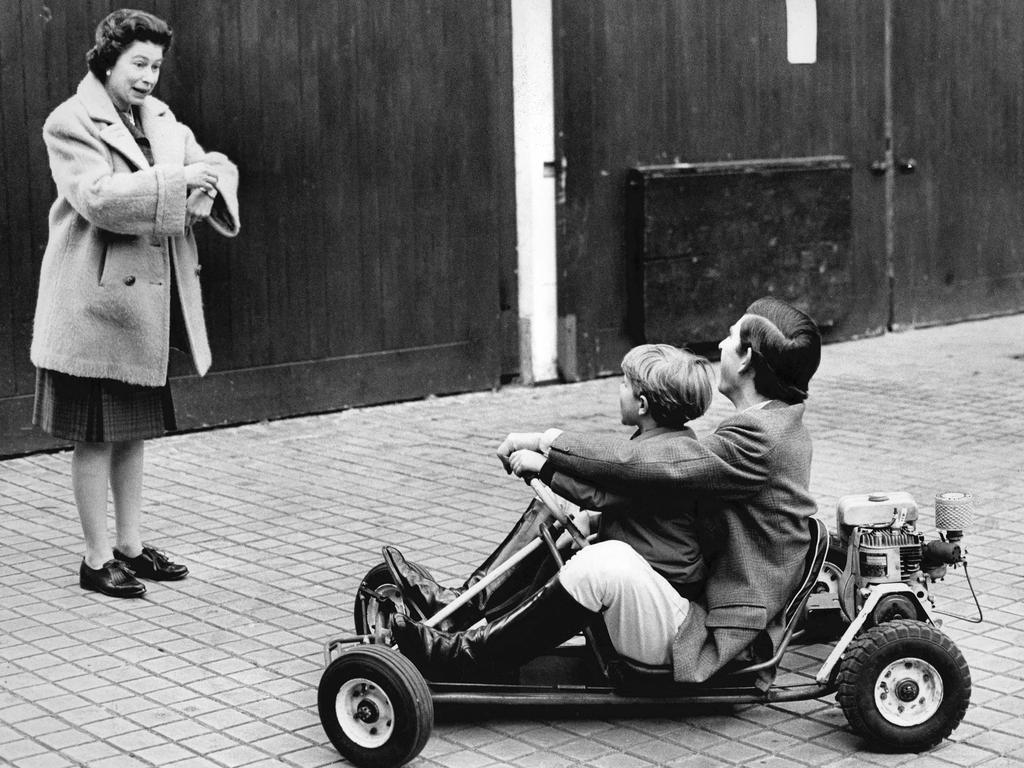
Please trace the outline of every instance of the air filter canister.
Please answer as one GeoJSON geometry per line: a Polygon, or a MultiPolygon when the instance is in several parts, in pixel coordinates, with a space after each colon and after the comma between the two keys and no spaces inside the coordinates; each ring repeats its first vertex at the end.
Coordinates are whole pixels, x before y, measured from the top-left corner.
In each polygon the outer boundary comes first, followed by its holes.
{"type": "Polygon", "coordinates": [[[944,492],[937,495],[935,499],[935,527],[940,530],[949,531],[964,531],[972,526],[974,514],[974,496],[967,492],[944,492]]]}

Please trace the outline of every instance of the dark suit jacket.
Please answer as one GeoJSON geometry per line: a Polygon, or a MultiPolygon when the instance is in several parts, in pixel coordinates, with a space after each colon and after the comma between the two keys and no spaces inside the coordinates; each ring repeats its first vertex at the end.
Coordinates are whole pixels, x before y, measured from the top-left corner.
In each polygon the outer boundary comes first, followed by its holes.
{"type": "Polygon", "coordinates": [[[555,470],[626,493],[674,491],[699,494],[698,514],[711,517],[723,534],[722,547],[711,567],[703,602],[694,602],[673,643],[674,678],[683,682],[702,682],[752,647],[758,657],[772,652],[782,633],[782,611],[798,585],[811,538],[809,519],[817,509],[808,489],[811,459],[811,440],[802,422],[804,407],[773,401],[763,408],[744,411],[723,421],[715,432],[699,441],[684,438],[639,442],[564,431],[553,443],[549,456],[555,470]]]}

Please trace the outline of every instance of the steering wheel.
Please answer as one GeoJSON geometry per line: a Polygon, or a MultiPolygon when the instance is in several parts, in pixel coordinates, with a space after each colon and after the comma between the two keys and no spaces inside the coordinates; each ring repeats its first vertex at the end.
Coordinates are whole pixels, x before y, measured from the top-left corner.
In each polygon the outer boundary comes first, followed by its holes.
{"type": "Polygon", "coordinates": [[[588,546],[589,542],[572,520],[563,510],[554,492],[537,477],[532,477],[528,482],[539,501],[544,505],[548,512],[568,533],[577,547],[582,548],[588,546]]]}

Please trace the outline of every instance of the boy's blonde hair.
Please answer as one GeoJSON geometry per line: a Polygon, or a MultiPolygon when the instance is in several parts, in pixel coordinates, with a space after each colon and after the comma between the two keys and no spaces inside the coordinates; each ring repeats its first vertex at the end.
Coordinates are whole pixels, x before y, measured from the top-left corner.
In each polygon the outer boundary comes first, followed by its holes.
{"type": "Polygon", "coordinates": [[[636,397],[646,396],[652,417],[659,426],[682,426],[691,420],[702,416],[710,406],[713,394],[711,365],[707,359],[682,349],[666,344],[645,344],[630,349],[622,360],[621,368],[636,397]]]}

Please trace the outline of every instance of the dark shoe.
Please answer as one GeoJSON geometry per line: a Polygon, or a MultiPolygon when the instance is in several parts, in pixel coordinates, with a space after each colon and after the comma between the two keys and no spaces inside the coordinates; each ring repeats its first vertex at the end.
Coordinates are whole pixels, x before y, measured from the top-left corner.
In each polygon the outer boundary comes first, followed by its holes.
{"type": "MultiPolygon", "coordinates": [[[[397,548],[385,545],[382,550],[383,559],[402,594],[402,599],[418,618],[429,618],[453,601],[461,594],[461,590],[456,590],[443,587],[431,578],[411,567],[397,548]]],[[[455,628],[459,626],[470,626],[481,617],[468,605],[450,618],[445,624],[445,628],[455,628]]]]}
{"type": "Polygon", "coordinates": [[[93,569],[88,567],[83,559],[80,569],[80,585],[83,589],[95,591],[114,597],[129,598],[141,597],[146,591],[146,586],[136,579],[130,568],[118,560],[107,561],[100,569],[93,569]]]}
{"type": "Polygon", "coordinates": [[[556,647],[575,634],[600,614],[592,612],[574,600],[566,591],[556,576],[514,611],[482,627],[454,633],[443,632],[426,626],[402,614],[395,615],[392,627],[392,635],[401,653],[412,661],[427,679],[438,682],[448,680],[477,680],[502,675],[527,660],[556,647]]]}
{"type": "Polygon", "coordinates": [[[119,561],[125,564],[140,578],[161,581],[172,581],[184,579],[188,574],[188,567],[172,562],[164,553],[154,548],[144,545],[139,556],[131,558],[126,556],[117,549],[113,550],[114,557],[119,561]]]}

